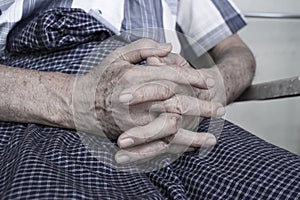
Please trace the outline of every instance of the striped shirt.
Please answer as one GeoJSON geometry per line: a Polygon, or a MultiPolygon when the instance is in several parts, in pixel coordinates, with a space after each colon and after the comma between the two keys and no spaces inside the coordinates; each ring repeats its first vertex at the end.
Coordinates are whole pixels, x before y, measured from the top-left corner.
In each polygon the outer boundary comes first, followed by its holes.
{"type": "Polygon", "coordinates": [[[40,13],[50,8],[59,7],[80,8],[92,15],[116,34],[125,31],[137,29],[148,29],[148,31],[144,31],[141,37],[154,39],[161,42],[171,42],[173,45],[173,52],[179,53],[181,48],[176,32],[179,28],[189,39],[189,43],[202,47],[195,50],[200,55],[240,29],[246,24],[244,19],[230,0],[187,0],[183,1],[173,0],[152,1],[136,0],[118,0],[113,1],[99,0],[88,1],[76,0],[61,0],[57,1],[47,0],[33,0],[29,1],[23,0],[2,0],[0,3],[0,9],[3,13],[0,17],[0,56],[5,58],[5,47],[8,33],[21,19],[30,19],[38,13],[40,13]],[[149,28],[159,28],[164,29],[163,32],[157,31],[149,31],[149,28]]]}

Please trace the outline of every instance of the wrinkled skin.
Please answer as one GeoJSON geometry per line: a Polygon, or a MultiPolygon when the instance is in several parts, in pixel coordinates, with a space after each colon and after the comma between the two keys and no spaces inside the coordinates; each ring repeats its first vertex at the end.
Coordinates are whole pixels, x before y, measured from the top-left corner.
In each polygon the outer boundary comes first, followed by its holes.
{"type": "Polygon", "coordinates": [[[205,143],[212,145],[216,143],[216,139],[213,135],[206,133],[199,134],[192,131],[199,124],[199,117],[222,116],[224,112],[218,115],[217,110],[224,107],[219,103],[197,99],[199,95],[199,90],[206,90],[211,86],[208,84],[211,79],[210,75],[201,71],[195,73],[194,69],[185,67],[178,63],[174,54],[170,54],[171,47],[167,45],[162,46],[155,42],[143,39],[114,51],[89,74],[79,77],[76,82],[76,90],[74,95],[75,121],[77,129],[97,134],[104,134],[110,138],[114,138],[118,137],[118,143],[121,148],[132,147],[139,151],[139,145],[142,144],[141,154],[144,150],[151,151],[152,148],[159,151],[154,151],[153,156],[162,152],[171,151],[176,153],[183,152],[191,147],[199,147],[205,143]],[[170,56],[170,62],[164,65],[152,62],[148,59],[147,67],[140,66],[135,64],[153,56],[161,58],[170,56]],[[133,141],[126,138],[129,135],[135,138],[133,141]],[[179,150],[174,146],[182,146],[179,150]],[[205,141],[210,139],[210,143],[205,141]]]}

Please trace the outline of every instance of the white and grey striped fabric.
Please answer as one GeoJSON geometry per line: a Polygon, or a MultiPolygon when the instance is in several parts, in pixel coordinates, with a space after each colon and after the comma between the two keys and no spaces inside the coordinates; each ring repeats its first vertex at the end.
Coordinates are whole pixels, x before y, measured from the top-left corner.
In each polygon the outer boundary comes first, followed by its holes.
{"type": "MultiPolygon", "coordinates": [[[[95,152],[83,144],[81,134],[73,131],[33,124],[27,124],[0,122],[0,199],[7,199],[183,199],[254,199],[300,199],[300,160],[298,156],[272,145],[256,137],[250,133],[229,122],[225,121],[223,126],[219,126],[220,121],[207,119],[199,125],[199,132],[210,130],[214,134],[220,134],[218,143],[208,155],[202,156],[197,151],[183,155],[174,162],[170,162],[168,154],[160,160],[164,167],[154,171],[146,172],[129,172],[112,167],[115,144],[92,136],[90,139],[98,142],[99,149],[95,152]]],[[[44,1],[40,6],[41,12],[34,12],[33,16],[29,15],[10,32],[7,42],[7,51],[5,57],[1,59],[1,64],[17,67],[45,71],[55,71],[72,74],[85,73],[100,62],[105,56],[118,47],[125,45],[129,40],[138,39],[139,35],[133,35],[127,33],[116,38],[109,37],[115,33],[83,10],[69,8],[71,1],[44,1]],[[54,28],[44,31],[43,26],[52,27],[61,26],[64,34],[54,28]],[[66,8],[54,8],[49,5],[63,2],[66,8]]],[[[141,31],[142,35],[158,40],[162,39],[161,32],[154,32],[149,34],[148,29],[154,26],[159,28],[164,25],[163,16],[156,11],[162,11],[163,5],[159,0],[145,0],[148,4],[150,11],[157,16],[153,22],[150,18],[137,25],[131,24],[132,15],[124,9],[125,18],[120,25],[123,29],[144,28],[145,32],[141,31]]],[[[245,24],[240,16],[233,9],[227,1],[211,1],[214,6],[213,12],[218,12],[223,18],[224,23],[217,25],[217,30],[221,31],[219,41],[227,34],[235,32],[245,24]],[[227,31],[223,33],[219,27],[226,27],[227,31]]],[[[138,8],[140,0],[124,1],[124,8],[138,8]]],[[[206,33],[204,37],[214,33],[214,28],[209,31],[199,31],[206,33]]],[[[148,12],[135,12],[146,19],[148,12]]],[[[118,24],[117,20],[110,25],[118,24]]]]}
{"type": "MultiPolygon", "coordinates": [[[[140,0],[125,0],[111,1],[99,0],[93,1],[71,0],[59,0],[55,1],[47,0],[4,0],[0,2],[0,7],[2,14],[0,18],[0,57],[5,58],[5,45],[9,31],[14,27],[16,23],[22,20],[30,20],[39,13],[51,8],[57,7],[80,8],[88,12],[93,11],[94,16],[98,19],[115,33],[124,31],[146,29],[139,37],[153,38],[159,41],[165,41],[172,42],[175,50],[179,43],[177,37],[173,35],[178,28],[196,44],[202,50],[197,49],[197,53],[201,54],[208,50],[227,37],[236,32],[246,24],[243,18],[230,1],[217,0],[207,1],[185,0],[187,1],[169,0],[148,1],[140,0]],[[170,30],[166,32],[163,30],[157,31],[158,28],[164,28],[170,30]],[[155,27],[156,31],[150,30],[155,27]],[[170,35],[170,31],[174,33],[170,35]]],[[[178,47],[174,52],[179,52],[181,47],[178,47]]]]}

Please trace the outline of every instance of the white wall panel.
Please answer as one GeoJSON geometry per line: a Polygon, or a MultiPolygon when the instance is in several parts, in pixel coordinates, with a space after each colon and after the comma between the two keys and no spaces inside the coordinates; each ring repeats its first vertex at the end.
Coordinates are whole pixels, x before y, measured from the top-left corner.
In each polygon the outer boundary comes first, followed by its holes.
{"type": "MultiPolygon", "coordinates": [[[[257,73],[254,82],[262,82],[300,75],[300,19],[264,19],[248,18],[248,26],[241,31],[240,35],[253,51],[257,60],[257,73]]],[[[251,132],[272,143],[296,153],[300,154],[300,98],[291,98],[288,99],[259,102],[236,103],[228,107],[226,118],[240,125],[251,132]]],[[[256,0],[233,0],[243,13],[256,12],[275,12],[300,14],[300,0],[270,0],[266,1],[256,0]]]]}

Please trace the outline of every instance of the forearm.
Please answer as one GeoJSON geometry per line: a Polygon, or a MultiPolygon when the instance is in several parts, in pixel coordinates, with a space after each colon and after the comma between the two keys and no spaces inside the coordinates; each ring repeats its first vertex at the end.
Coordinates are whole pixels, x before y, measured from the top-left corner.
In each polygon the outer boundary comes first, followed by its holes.
{"type": "Polygon", "coordinates": [[[0,65],[0,121],[10,121],[26,123],[36,123],[67,128],[73,128],[72,105],[72,77],[66,74],[53,72],[42,72],[34,70],[28,70],[0,65]]]}
{"type": "Polygon", "coordinates": [[[253,79],[255,71],[255,60],[250,50],[241,40],[236,34],[222,42],[218,45],[210,52],[215,62],[216,63],[223,78],[224,83],[226,92],[226,105],[232,102],[243,93],[243,92],[251,83],[253,79]]]}

